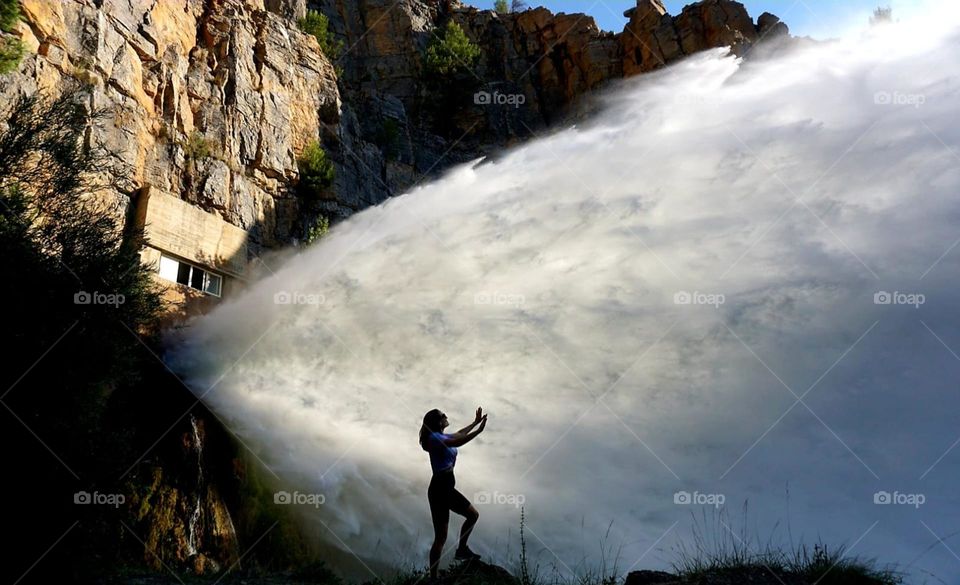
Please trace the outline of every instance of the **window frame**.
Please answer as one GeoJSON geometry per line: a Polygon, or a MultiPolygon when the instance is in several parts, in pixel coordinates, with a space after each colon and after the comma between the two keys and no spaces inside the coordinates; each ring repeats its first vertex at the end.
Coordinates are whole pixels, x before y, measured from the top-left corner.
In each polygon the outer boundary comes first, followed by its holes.
{"type": "Polygon", "coordinates": [[[203,292],[221,299],[222,297],[223,276],[208,270],[200,269],[204,271],[203,286],[203,292]],[[213,278],[216,278],[217,282],[217,292],[215,293],[208,290],[210,283],[213,278]]]}
{"type": "Polygon", "coordinates": [[[163,280],[198,291],[205,295],[209,295],[218,298],[222,298],[224,277],[223,275],[208,269],[202,267],[178,257],[161,251],[160,259],[157,264],[157,273],[163,280]],[[163,276],[162,267],[165,260],[177,263],[178,275],[181,266],[185,266],[189,267],[187,278],[187,284],[182,283],[177,280],[172,280],[166,276],[163,276]],[[194,279],[195,271],[200,271],[201,288],[197,288],[191,285],[194,279]],[[217,293],[209,291],[211,281],[214,277],[218,280],[217,293]]]}

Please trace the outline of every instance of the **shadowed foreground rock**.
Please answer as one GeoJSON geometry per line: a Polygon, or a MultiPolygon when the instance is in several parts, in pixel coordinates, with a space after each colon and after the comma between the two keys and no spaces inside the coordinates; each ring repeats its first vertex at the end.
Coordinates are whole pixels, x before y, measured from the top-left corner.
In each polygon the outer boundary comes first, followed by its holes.
{"type": "MultiPolygon", "coordinates": [[[[504,568],[479,561],[473,561],[462,563],[454,563],[448,569],[440,571],[438,580],[432,580],[424,573],[417,573],[392,581],[385,581],[397,585],[519,585],[521,581],[504,568]]],[[[216,582],[228,585],[346,585],[343,581],[322,564],[313,569],[288,571],[265,574],[249,574],[243,571],[234,571],[223,576],[216,582]]],[[[211,585],[214,581],[210,579],[190,576],[175,576],[170,573],[116,576],[97,581],[97,585],[174,585],[178,583],[182,585],[204,584],[211,585]]],[[[362,585],[384,585],[384,580],[369,580],[362,585]]]]}
{"type": "Polygon", "coordinates": [[[453,565],[448,570],[441,572],[438,583],[444,585],[458,585],[470,583],[483,583],[493,585],[515,585],[520,581],[502,567],[485,563],[478,560],[453,565]]]}

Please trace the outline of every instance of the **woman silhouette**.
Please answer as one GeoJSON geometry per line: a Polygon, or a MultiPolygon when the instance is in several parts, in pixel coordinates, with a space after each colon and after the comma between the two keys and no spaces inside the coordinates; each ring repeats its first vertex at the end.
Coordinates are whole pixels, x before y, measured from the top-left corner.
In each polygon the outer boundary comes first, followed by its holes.
{"type": "Polygon", "coordinates": [[[436,578],[441,554],[447,535],[450,510],[465,517],[460,534],[459,544],[455,554],[456,560],[471,560],[481,558],[467,547],[467,540],[479,517],[479,513],[466,497],[455,489],[455,479],[453,471],[457,455],[457,448],[469,442],[484,430],[487,418],[478,406],[474,422],[452,434],[444,434],[443,431],[449,424],[446,414],[437,409],[433,409],[425,414],[419,436],[419,441],[422,448],[429,453],[433,474],[428,490],[428,498],[435,534],[435,538],[429,554],[431,578],[436,578]]]}

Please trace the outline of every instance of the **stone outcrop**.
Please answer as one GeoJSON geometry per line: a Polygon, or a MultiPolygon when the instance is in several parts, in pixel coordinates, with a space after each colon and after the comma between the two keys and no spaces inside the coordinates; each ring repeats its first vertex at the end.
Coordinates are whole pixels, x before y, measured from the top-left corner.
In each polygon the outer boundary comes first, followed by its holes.
{"type": "Polygon", "coordinates": [[[788,26],[779,19],[779,17],[768,12],[765,12],[758,17],[757,26],[759,38],[768,39],[781,39],[790,35],[788,26]]]}
{"type": "Polygon", "coordinates": [[[677,17],[668,15],[661,0],[638,0],[638,6],[623,13],[631,19],[620,38],[623,49],[623,71],[626,76],[647,72],[661,67],[684,56],[715,47],[730,46],[735,54],[742,55],[760,40],[779,37],[788,33],[787,26],[771,13],[763,13],[756,26],[742,4],[727,0],[706,0],[686,6],[677,17]]]}

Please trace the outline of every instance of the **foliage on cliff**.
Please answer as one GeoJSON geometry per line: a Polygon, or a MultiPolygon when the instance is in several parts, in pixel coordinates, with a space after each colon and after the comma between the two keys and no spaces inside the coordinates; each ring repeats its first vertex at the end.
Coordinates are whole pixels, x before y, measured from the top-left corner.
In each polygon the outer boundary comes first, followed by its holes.
{"type": "Polygon", "coordinates": [[[446,138],[461,138],[465,135],[464,123],[469,126],[467,113],[474,105],[473,95],[479,87],[480,81],[474,69],[482,56],[482,49],[469,38],[459,24],[450,19],[443,28],[434,33],[423,55],[424,76],[421,99],[419,108],[435,133],[446,138]]]}
{"type": "Polygon", "coordinates": [[[19,0],[0,0],[0,31],[8,32],[15,26],[20,17],[20,13],[19,0]]]}
{"type": "MultiPolygon", "coordinates": [[[[7,458],[8,471],[20,477],[15,489],[38,504],[22,511],[26,518],[10,520],[22,528],[11,545],[9,571],[22,573],[28,565],[18,566],[19,562],[38,558],[37,543],[52,542],[66,529],[65,519],[84,518],[84,523],[57,554],[93,558],[80,552],[120,526],[106,521],[118,512],[107,507],[106,514],[95,519],[84,516],[85,507],[73,505],[73,493],[116,490],[107,486],[121,474],[115,467],[135,458],[126,425],[109,425],[110,410],[121,389],[138,385],[144,355],[136,332],[152,328],[161,303],[139,258],[140,239],[137,233],[124,234],[113,210],[103,204],[111,186],[98,178],[111,162],[104,152],[84,140],[89,125],[99,117],[88,112],[89,94],[75,87],[56,99],[23,96],[15,104],[0,137],[0,270],[5,275],[0,290],[0,306],[4,307],[4,357],[0,371],[4,408],[0,437],[5,445],[16,445],[7,458]]],[[[58,569],[56,558],[37,571],[58,569]]]]}
{"type": "Polygon", "coordinates": [[[18,39],[11,37],[2,37],[0,40],[0,75],[8,73],[17,69],[25,53],[25,48],[22,42],[18,39]]]}
{"type": "Polygon", "coordinates": [[[447,76],[464,70],[468,70],[475,65],[481,54],[481,49],[467,37],[462,28],[455,22],[451,20],[446,24],[441,35],[434,35],[427,47],[424,60],[427,72],[434,75],[447,76]]]}
{"type": "Polygon", "coordinates": [[[314,200],[320,198],[322,194],[333,182],[335,174],[335,167],[326,152],[318,142],[314,141],[306,146],[298,160],[298,166],[300,175],[299,189],[302,196],[308,200],[314,200]]]}
{"type": "Polygon", "coordinates": [[[315,37],[319,44],[323,52],[329,59],[334,60],[338,58],[343,48],[343,43],[334,39],[329,27],[329,20],[327,16],[315,10],[308,10],[305,17],[298,20],[298,26],[302,31],[315,37]]]}
{"type": "MultiPolygon", "coordinates": [[[[25,53],[25,47],[19,39],[10,35],[0,34],[0,75],[14,71],[19,65],[25,53]]],[[[19,0],[0,0],[0,33],[9,33],[20,19],[19,0]]]]}
{"type": "Polygon", "coordinates": [[[86,373],[73,381],[95,383],[111,379],[115,370],[124,368],[122,357],[131,344],[116,334],[117,321],[136,331],[151,326],[161,306],[147,268],[140,263],[141,233],[123,232],[122,220],[110,206],[108,192],[116,186],[103,180],[110,158],[96,145],[85,144],[84,137],[89,124],[95,123],[100,114],[87,112],[85,90],[75,89],[54,100],[31,96],[21,98],[8,118],[8,128],[0,134],[0,192],[4,204],[0,209],[0,239],[6,252],[2,257],[3,274],[29,276],[27,280],[8,282],[2,289],[6,306],[35,307],[37,312],[25,311],[30,326],[11,328],[12,335],[21,336],[17,347],[43,351],[73,320],[82,327],[80,333],[90,343],[84,351],[112,357],[108,360],[70,359],[70,363],[86,373]],[[101,305],[99,295],[113,295],[117,303],[101,305]]]}

